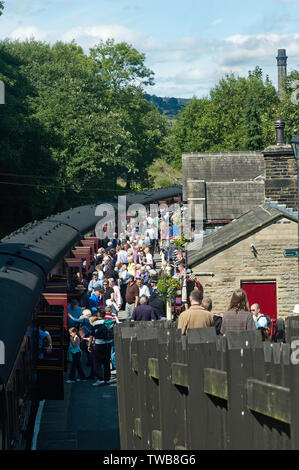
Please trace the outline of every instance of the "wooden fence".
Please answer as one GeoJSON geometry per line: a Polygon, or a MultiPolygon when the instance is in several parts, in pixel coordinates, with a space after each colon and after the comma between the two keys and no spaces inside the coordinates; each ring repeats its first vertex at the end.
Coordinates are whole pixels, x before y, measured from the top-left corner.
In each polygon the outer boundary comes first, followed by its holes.
{"type": "Polygon", "coordinates": [[[167,322],[140,322],[119,324],[115,329],[115,342],[117,366],[119,414],[121,450],[150,450],[265,449],[299,449],[299,365],[294,365],[291,360],[291,341],[299,338],[299,317],[287,321],[287,344],[263,343],[259,331],[243,332],[230,332],[226,337],[216,336],[214,328],[189,330],[187,337],[182,336],[175,323],[167,322]]]}

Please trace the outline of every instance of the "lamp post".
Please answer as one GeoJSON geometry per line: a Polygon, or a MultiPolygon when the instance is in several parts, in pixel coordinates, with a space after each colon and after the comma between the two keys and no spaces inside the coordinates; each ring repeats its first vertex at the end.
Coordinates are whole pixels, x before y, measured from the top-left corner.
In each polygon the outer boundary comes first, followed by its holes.
{"type": "MultiPolygon", "coordinates": [[[[292,138],[290,143],[291,143],[295,159],[296,159],[297,163],[297,199],[298,229],[298,240],[297,247],[299,251],[299,133],[294,137],[292,138]]],[[[298,254],[298,290],[299,288],[299,252],[298,254]]],[[[298,302],[299,300],[299,291],[298,293],[298,302]]]]}

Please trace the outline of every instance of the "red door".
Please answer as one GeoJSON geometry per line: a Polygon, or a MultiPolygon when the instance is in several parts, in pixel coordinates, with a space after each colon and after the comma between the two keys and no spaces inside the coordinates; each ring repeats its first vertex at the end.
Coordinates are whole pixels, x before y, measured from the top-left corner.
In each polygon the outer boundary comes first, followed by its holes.
{"type": "Polygon", "coordinates": [[[249,307],[254,303],[260,304],[261,313],[269,315],[271,319],[277,319],[277,304],[276,285],[276,281],[241,281],[241,288],[245,290],[249,303],[249,307]]]}

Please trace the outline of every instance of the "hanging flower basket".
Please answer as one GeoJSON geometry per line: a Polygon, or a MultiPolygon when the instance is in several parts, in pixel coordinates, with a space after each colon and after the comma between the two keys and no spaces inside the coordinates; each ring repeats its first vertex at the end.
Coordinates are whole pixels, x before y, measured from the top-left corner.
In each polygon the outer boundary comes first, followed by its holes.
{"type": "Polygon", "coordinates": [[[178,238],[174,239],[174,243],[177,249],[180,250],[184,251],[185,250],[185,246],[186,244],[191,242],[193,240],[189,239],[188,239],[183,236],[181,237],[183,238],[178,238]]]}
{"type": "Polygon", "coordinates": [[[177,292],[180,288],[180,283],[178,279],[173,277],[166,274],[158,280],[157,287],[158,292],[160,292],[162,296],[163,296],[165,300],[168,299],[174,298],[177,296],[177,292]]]}

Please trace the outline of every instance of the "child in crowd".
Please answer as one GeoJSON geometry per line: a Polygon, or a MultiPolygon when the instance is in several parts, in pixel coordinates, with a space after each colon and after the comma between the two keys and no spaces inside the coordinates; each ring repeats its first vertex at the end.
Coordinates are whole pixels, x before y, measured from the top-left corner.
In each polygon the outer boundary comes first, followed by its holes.
{"type": "Polygon", "coordinates": [[[69,377],[66,383],[73,383],[82,381],[86,381],[86,379],[82,368],[81,361],[81,357],[80,338],[78,332],[76,328],[73,327],[69,329],[70,338],[69,351],[71,355],[72,359],[70,372],[69,377]],[[76,371],[78,371],[79,379],[78,377],[75,381],[76,371]]]}

